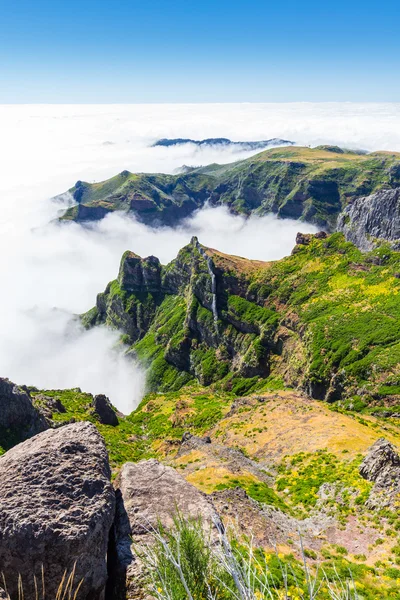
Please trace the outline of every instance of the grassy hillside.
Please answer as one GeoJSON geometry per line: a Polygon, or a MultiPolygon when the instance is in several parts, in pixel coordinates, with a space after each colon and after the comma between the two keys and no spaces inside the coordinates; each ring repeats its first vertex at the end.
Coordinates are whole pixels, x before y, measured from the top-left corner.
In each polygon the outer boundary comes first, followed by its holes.
{"type": "Polygon", "coordinates": [[[300,528],[311,566],[321,560],[327,570],[334,563],[346,579],[350,568],[365,599],[384,598],[398,598],[400,530],[400,517],[396,510],[369,510],[366,504],[372,485],[361,477],[358,471],[361,460],[373,442],[382,435],[400,447],[400,425],[398,420],[335,407],[315,401],[291,391],[265,392],[238,398],[233,394],[191,385],[178,392],[148,395],[131,415],[119,418],[119,425],[114,427],[100,424],[91,410],[91,396],[78,390],[57,390],[31,393],[40,399],[44,395],[58,398],[66,409],[65,413],[53,413],[54,422],[67,422],[72,419],[93,421],[104,436],[115,475],[125,461],[154,457],[176,468],[187,480],[211,496],[226,524],[233,523],[240,535],[253,533],[255,544],[273,557],[276,547],[284,564],[300,557],[298,532],[300,528]],[[185,431],[197,436],[181,443],[185,431]],[[211,436],[211,443],[205,443],[205,435],[211,436]]]}
{"type": "Polygon", "coordinates": [[[211,165],[195,169],[188,169],[180,175],[148,174],[135,174],[125,171],[107,181],[91,184],[79,181],[70,191],[78,204],[67,210],[62,218],[68,220],[92,220],[102,218],[107,212],[119,210],[136,214],[144,222],[173,224],[203,205],[207,201],[214,205],[227,205],[232,211],[245,214],[274,212],[283,217],[301,218],[328,228],[333,228],[338,213],[351,198],[367,195],[383,187],[394,187],[400,185],[400,154],[384,152],[361,154],[330,146],[321,146],[316,148],[288,147],[267,150],[251,158],[226,165],[211,165]]]}

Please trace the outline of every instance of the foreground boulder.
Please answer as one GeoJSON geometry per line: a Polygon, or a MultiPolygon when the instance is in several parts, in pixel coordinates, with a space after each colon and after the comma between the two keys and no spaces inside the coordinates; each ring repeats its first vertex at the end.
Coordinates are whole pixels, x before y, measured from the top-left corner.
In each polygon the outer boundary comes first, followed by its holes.
{"type": "Polygon", "coordinates": [[[0,446],[5,449],[9,448],[20,442],[25,440],[48,428],[48,425],[45,418],[33,405],[29,393],[6,378],[0,378],[0,446]]]}
{"type": "Polygon", "coordinates": [[[369,508],[395,507],[400,499],[400,457],[395,448],[387,439],[380,438],[372,446],[360,466],[360,475],[369,481],[374,482],[374,486],[367,502],[369,508]]]}
{"type": "Polygon", "coordinates": [[[106,557],[109,534],[115,511],[115,495],[111,484],[108,457],[104,442],[94,425],[82,422],[46,431],[15,447],[0,458],[0,565],[5,577],[11,600],[18,598],[18,575],[21,574],[25,600],[35,599],[34,576],[41,582],[41,569],[43,564],[46,598],[56,598],[57,590],[65,571],[70,574],[76,564],[74,589],[80,580],[83,580],[77,598],[95,600],[103,597],[107,576],[106,557]]]}
{"type": "Polygon", "coordinates": [[[207,496],[190,484],[173,468],[163,465],[156,460],[152,459],[134,463],[125,463],[116,481],[118,487],[115,525],[113,533],[114,541],[114,559],[115,571],[112,576],[113,584],[113,598],[123,599],[140,598],[143,594],[143,584],[141,577],[144,568],[134,550],[152,543],[153,537],[151,531],[157,528],[159,521],[165,528],[171,528],[174,516],[179,511],[185,518],[201,518],[206,526],[211,524],[217,517],[213,506],[207,496]]]}

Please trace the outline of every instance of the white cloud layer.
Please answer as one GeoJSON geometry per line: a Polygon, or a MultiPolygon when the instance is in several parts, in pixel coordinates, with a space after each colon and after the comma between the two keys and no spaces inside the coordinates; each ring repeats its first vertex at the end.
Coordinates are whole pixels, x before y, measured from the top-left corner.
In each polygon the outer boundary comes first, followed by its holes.
{"type": "Polygon", "coordinates": [[[313,231],[311,226],[269,217],[245,219],[231,216],[224,208],[202,210],[178,228],[152,229],[121,215],[112,215],[88,229],[73,223],[63,226],[51,222],[58,208],[48,198],[72,186],[78,178],[88,181],[104,179],[122,170],[172,172],[183,164],[194,165],[228,161],[250,155],[227,150],[199,149],[191,145],[175,148],[149,148],[150,143],[161,137],[229,137],[234,140],[254,140],[280,136],[303,144],[336,143],[354,147],[400,150],[400,105],[303,104],[293,105],[243,105],[35,106],[0,106],[0,156],[2,167],[0,183],[0,278],[2,285],[0,300],[0,374],[18,382],[43,387],[78,387],[93,393],[106,393],[121,410],[129,413],[142,397],[144,380],[143,372],[114,348],[119,335],[102,328],[84,333],[77,324],[71,328],[71,315],[85,311],[94,305],[96,295],[117,274],[120,257],[127,248],[145,256],[153,253],[164,263],[171,260],[192,235],[197,235],[202,243],[226,252],[266,260],[278,259],[291,251],[297,230],[313,231]]]}

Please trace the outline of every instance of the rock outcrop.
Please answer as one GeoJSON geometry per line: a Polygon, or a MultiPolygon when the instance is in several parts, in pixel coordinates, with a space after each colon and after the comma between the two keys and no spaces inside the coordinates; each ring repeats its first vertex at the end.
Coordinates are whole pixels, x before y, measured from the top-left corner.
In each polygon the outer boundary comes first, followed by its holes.
{"type": "Polygon", "coordinates": [[[102,424],[114,426],[118,425],[119,421],[116,412],[112,406],[110,400],[103,393],[98,395],[94,396],[93,403],[93,410],[95,415],[102,424]]]}
{"type": "Polygon", "coordinates": [[[386,439],[380,438],[370,449],[367,455],[364,459],[360,467],[360,475],[367,480],[373,482],[374,486],[367,502],[368,508],[376,508],[393,507],[397,506],[400,501],[400,457],[394,446],[386,439]]]}
{"type": "Polygon", "coordinates": [[[120,288],[128,292],[157,293],[161,293],[161,265],[159,259],[153,256],[148,257],[143,259],[139,256],[132,252],[127,251],[123,256],[118,277],[120,288]]]}
{"type": "Polygon", "coordinates": [[[27,439],[48,428],[48,425],[43,415],[34,407],[29,392],[19,387],[14,383],[4,378],[0,378],[0,446],[6,450],[18,443],[27,439]]]}
{"type": "Polygon", "coordinates": [[[383,241],[387,241],[391,243],[395,249],[400,249],[400,188],[390,189],[381,190],[371,195],[358,198],[349,204],[338,217],[337,226],[337,230],[341,232],[345,235],[346,239],[356,245],[361,251],[370,251],[379,243],[383,241]]]}
{"type": "Polygon", "coordinates": [[[157,529],[159,521],[166,528],[173,526],[173,519],[178,510],[185,518],[202,518],[205,525],[211,527],[212,523],[217,517],[213,506],[208,498],[185,480],[173,468],[163,465],[156,460],[152,459],[124,465],[116,481],[117,491],[117,503],[115,524],[113,530],[114,562],[114,572],[111,576],[114,583],[113,598],[120,600],[141,597],[143,566],[135,551],[153,542],[152,530],[157,529]]]}
{"type": "Polygon", "coordinates": [[[34,576],[41,582],[43,569],[47,598],[55,598],[64,572],[71,573],[75,565],[74,590],[81,579],[80,599],[95,600],[103,598],[107,575],[106,556],[110,530],[115,513],[115,495],[110,480],[110,469],[104,441],[93,424],[81,422],[43,432],[13,448],[0,458],[0,565],[5,577],[11,600],[18,598],[18,577],[21,573],[25,600],[35,599],[34,576]]]}
{"type": "Polygon", "coordinates": [[[296,245],[292,251],[292,255],[299,251],[302,246],[308,246],[313,239],[326,239],[328,234],[324,231],[320,231],[315,234],[306,234],[298,232],[296,236],[296,245]]]}

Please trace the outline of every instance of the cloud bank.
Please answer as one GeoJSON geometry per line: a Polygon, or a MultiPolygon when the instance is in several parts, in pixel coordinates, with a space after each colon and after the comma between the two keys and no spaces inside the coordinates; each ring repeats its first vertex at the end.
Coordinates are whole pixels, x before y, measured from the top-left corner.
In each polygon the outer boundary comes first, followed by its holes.
{"type": "Polygon", "coordinates": [[[104,179],[122,170],[172,172],[183,164],[201,164],[232,161],[231,151],[186,146],[174,148],[149,148],[151,143],[161,137],[208,137],[221,135],[237,140],[283,137],[305,144],[336,143],[370,149],[400,149],[400,106],[395,105],[274,105],[98,106],[0,106],[2,176],[0,182],[0,276],[3,288],[0,297],[0,374],[20,383],[46,388],[80,387],[85,391],[106,394],[125,413],[130,412],[143,396],[144,372],[123,356],[118,345],[118,333],[101,328],[85,333],[73,316],[94,306],[96,296],[117,273],[121,254],[128,248],[143,256],[155,254],[165,265],[194,234],[206,245],[226,252],[264,260],[278,259],[291,251],[297,230],[314,231],[314,227],[287,220],[281,222],[273,216],[244,218],[232,216],[223,208],[205,208],[176,228],[151,229],[126,216],[114,214],[88,228],[73,223],[62,225],[52,222],[59,208],[48,198],[71,187],[78,178],[88,181],[104,179]]]}

